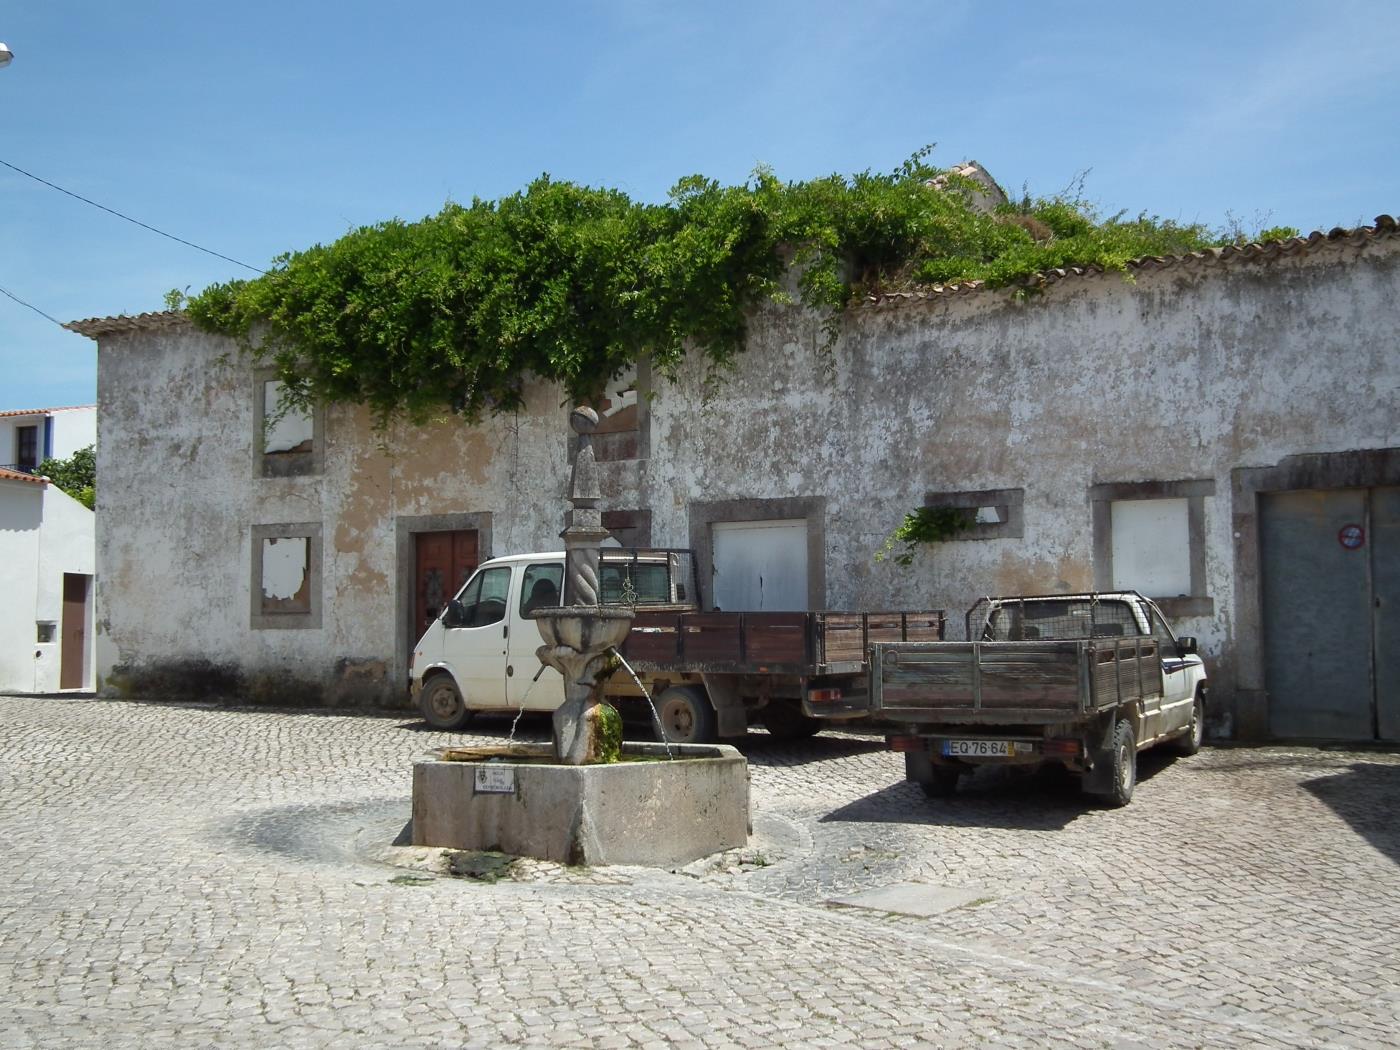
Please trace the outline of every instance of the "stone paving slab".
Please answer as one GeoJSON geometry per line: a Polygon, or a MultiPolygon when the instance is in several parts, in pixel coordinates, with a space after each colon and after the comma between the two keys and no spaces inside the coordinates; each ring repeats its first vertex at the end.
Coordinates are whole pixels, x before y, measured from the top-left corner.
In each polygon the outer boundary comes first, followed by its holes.
{"type": "MultiPolygon", "coordinates": [[[[498,878],[450,877],[451,858],[403,846],[412,759],[430,747],[498,740],[508,723],[483,722],[476,733],[439,734],[408,718],[35,698],[0,698],[0,1047],[333,1046],[646,1046],[1379,1047],[1400,1045],[1400,829],[1400,756],[1381,752],[1209,749],[1186,761],[1145,757],[1137,799],[1124,810],[1097,809],[1059,780],[979,774],[955,799],[931,802],[903,782],[899,756],[854,733],[786,745],[758,733],[748,741],[757,834],[747,847],[677,871],[525,864],[498,878]],[[900,915],[827,903],[905,882],[993,900],[927,915],[900,915]]],[[[538,739],[547,723],[522,725],[538,739]]]]}

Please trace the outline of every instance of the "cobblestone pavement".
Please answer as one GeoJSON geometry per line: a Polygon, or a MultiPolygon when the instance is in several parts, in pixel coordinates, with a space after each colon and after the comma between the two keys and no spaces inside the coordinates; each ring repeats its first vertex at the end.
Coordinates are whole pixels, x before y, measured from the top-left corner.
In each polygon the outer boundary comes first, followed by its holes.
{"type": "Polygon", "coordinates": [[[499,739],[506,724],[485,722],[477,734],[437,734],[412,719],[60,699],[0,699],[0,1047],[331,1046],[1005,1046],[1162,1047],[1400,1046],[1400,755],[1306,749],[1208,749],[1190,760],[1144,755],[1135,803],[1117,812],[1087,805],[1070,782],[981,771],[955,799],[932,802],[903,782],[899,757],[854,734],[785,744],[755,733],[744,746],[751,763],[755,836],[749,847],[674,873],[632,868],[578,870],[537,863],[513,865],[496,881],[438,875],[450,857],[392,844],[409,817],[409,764],[428,747],[499,739]],[[829,902],[900,883],[961,904],[921,917],[829,902]]]}

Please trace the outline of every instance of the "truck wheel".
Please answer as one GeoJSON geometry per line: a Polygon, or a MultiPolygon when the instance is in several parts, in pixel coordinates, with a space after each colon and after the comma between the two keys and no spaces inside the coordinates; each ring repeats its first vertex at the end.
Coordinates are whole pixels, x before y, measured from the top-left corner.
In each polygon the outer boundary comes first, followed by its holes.
{"type": "Polygon", "coordinates": [[[933,798],[952,797],[955,793],[962,772],[955,768],[933,764],[928,755],[920,752],[905,752],[906,779],[919,785],[926,797],[933,798]]]}
{"type": "Polygon", "coordinates": [[[704,689],[692,686],[678,686],[667,689],[656,700],[657,712],[666,742],[690,744],[711,743],[717,741],[717,715],[704,689]]]}
{"type": "Polygon", "coordinates": [[[420,710],[424,718],[433,728],[441,730],[458,730],[468,722],[469,714],[461,694],[451,676],[447,674],[437,674],[428,679],[421,691],[419,701],[420,710]]]}
{"type": "Polygon", "coordinates": [[[1136,781],[1136,765],[1137,753],[1135,739],[1131,724],[1126,720],[1119,720],[1115,727],[1110,757],[1111,771],[1111,785],[1105,799],[1110,806],[1117,807],[1126,806],[1132,799],[1136,781]]]}
{"type": "Polygon", "coordinates": [[[772,737],[782,740],[794,740],[813,736],[822,728],[820,720],[807,715],[801,710],[799,701],[769,701],[760,713],[763,724],[772,737]]]}
{"type": "Polygon", "coordinates": [[[1203,742],[1204,722],[1204,699],[1199,688],[1195,696],[1192,710],[1191,721],[1185,734],[1177,738],[1174,745],[1177,753],[1183,756],[1192,756],[1199,752],[1203,742]]]}

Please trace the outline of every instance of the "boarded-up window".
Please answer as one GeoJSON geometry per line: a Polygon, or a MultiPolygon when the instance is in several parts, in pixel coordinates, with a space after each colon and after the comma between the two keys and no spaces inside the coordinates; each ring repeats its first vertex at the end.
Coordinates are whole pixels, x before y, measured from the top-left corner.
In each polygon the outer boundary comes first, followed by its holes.
{"type": "Polygon", "coordinates": [[[263,383],[264,436],[263,447],[264,453],[270,455],[312,452],[314,443],[314,422],[312,414],[306,409],[286,403],[283,383],[278,380],[270,380],[263,383]]]}
{"type": "Polygon", "coordinates": [[[261,591],[261,606],[263,614],[284,613],[306,613],[310,611],[310,538],[303,536],[263,538],[261,591]]]}
{"type": "Polygon", "coordinates": [[[1139,500],[1118,500],[1111,503],[1111,531],[1113,587],[1118,590],[1135,590],[1153,597],[1189,596],[1191,592],[1191,556],[1187,498],[1167,498],[1139,500]]]}
{"type": "Polygon", "coordinates": [[[321,627],[322,525],[318,522],[252,525],[251,626],[256,629],[294,629],[317,628],[321,627]]]}

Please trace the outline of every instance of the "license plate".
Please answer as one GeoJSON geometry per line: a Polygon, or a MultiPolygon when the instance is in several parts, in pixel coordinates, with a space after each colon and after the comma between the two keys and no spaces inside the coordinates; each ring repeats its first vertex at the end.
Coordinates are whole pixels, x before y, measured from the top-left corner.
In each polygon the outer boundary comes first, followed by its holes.
{"type": "Polygon", "coordinates": [[[1035,750],[1033,743],[999,740],[944,740],[942,750],[942,755],[953,757],[1013,757],[1031,753],[1035,750]]]}

